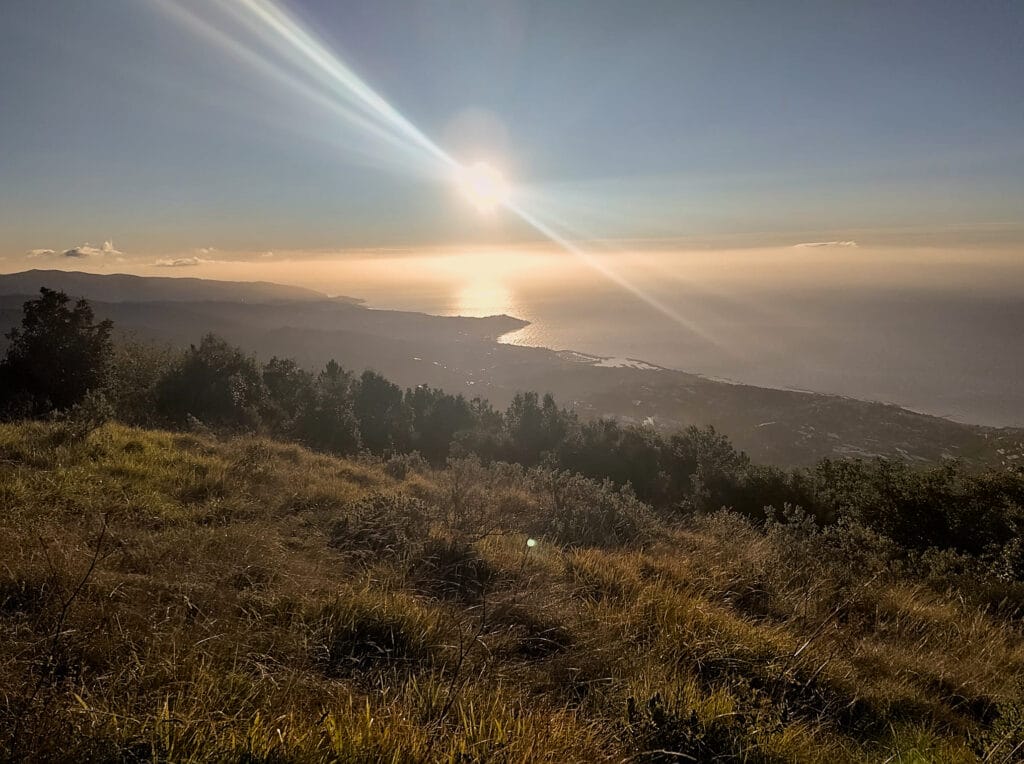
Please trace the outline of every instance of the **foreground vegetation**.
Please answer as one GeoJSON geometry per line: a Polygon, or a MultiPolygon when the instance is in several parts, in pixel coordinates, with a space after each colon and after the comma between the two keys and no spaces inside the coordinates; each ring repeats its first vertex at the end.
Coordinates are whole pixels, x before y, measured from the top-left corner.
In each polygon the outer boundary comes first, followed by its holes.
{"type": "Polygon", "coordinates": [[[625,490],[551,469],[458,459],[439,469],[409,458],[347,460],[249,435],[225,439],[106,425],[90,430],[67,423],[0,424],[0,758],[13,760],[174,761],[1016,761],[1024,750],[1024,655],[1019,616],[1005,605],[1013,585],[945,553],[908,554],[883,535],[852,521],[822,527],[795,511],[763,522],[728,511],[682,517],[653,509],[625,490]]]}

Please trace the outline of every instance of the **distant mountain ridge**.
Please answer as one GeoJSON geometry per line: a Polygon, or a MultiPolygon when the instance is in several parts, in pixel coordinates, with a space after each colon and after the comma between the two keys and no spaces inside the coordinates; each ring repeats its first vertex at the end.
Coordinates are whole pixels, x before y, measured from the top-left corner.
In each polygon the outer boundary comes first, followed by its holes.
{"type": "MultiPolygon", "coordinates": [[[[0,274],[0,294],[9,295],[36,294],[41,286],[62,291],[73,297],[106,302],[191,302],[214,301],[245,302],[285,302],[329,300],[328,295],[309,289],[266,282],[243,282],[221,281],[187,277],[159,277],[124,274],[96,274],[72,271],[35,269],[11,274],[0,274]]],[[[348,301],[352,298],[341,298],[348,301]]]]}

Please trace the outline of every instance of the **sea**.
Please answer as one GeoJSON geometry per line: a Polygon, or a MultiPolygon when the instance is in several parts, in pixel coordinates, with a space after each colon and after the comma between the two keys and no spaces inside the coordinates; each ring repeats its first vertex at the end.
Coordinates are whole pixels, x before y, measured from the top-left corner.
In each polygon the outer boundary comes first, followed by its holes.
{"type": "MultiPolygon", "coordinates": [[[[974,424],[1024,427],[1024,253],[1012,251],[959,251],[944,249],[873,248],[848,242],[812,246],[697,252],[659,251],[605,252],[593,257],[563,252],[485,248],[428,254],[374,253],[313,264],[305,285],[362,299],[367,306],[453,316],[511,315],[529,321],[529,326],[501,337],[500,342],[574,351],[609,358],[608,364],[629,363],[631,359],[729,381],[775,388],[814,391],[896,404],[913,410],[974,424]]],[[[284,272],[267,280],[284,281],[284,272]]]]}

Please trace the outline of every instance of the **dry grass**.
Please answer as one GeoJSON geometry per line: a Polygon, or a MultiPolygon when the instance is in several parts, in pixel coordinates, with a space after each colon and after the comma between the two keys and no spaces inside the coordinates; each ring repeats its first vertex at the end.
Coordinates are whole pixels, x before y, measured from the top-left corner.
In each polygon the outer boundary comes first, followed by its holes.
{"type": "Polygon", "coordinates": [[[1017,627],[861,560],[822,559],[822,547],[783,533],[762,534],[734,516],[719,515],[685,529],[657,526],[631,501],[576,484],[572,502],[520,470],[461,463],[444,472],[388,472],[378,464],[338,460],[255,437],[224,441],[106,425],[84,437],[55,425],[21,424],[0,427],[0,759],[99,761],[551,761],[1013,761],[1022,758],[1024,650],[1017,627]],[[612,536],[606,544],[579,521],[596,505],[612,536]],[[526,533],[548,533],[535,548],[526,548],[526,533]]]}

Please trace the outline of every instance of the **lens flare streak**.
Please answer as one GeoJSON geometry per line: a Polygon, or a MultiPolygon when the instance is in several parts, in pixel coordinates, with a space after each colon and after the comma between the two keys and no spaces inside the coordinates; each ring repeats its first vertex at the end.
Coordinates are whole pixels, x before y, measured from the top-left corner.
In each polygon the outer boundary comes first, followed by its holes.
{"type": "Polygon", "coordinates": [[[515,215],[560,248],[573,255],[616,285],[685,329],[713,344],[719,345],[696,325],[672,308],[635,285],[593,254],[580,247],[554,223],[516,198],[500,176],[480,169],[483,165],[464,166],[422,132],[283,9],[271,0],[205,0],[199,5],[207,14],[186,7],[189,0],[151,0],[201,35],[215,42],[229,52],[329,109],[346,122],[370,137],[422,160],[423,168],[470,191],[471,200],[481,212],[500,207],[515,215]],[[238,35],[221,29],[207,16],[212,6],[235,20],[275,53],[279,61],[270,61],[238,35]],[[301,71],[309,81],[300,80],[292,71],[301,71]]]}
{"type": "Polygon", "coordinates": [[[371,88],[323,44],[278,6],[267,0],[149,0],[167,15],[237,59],[329,111],[344,124],[388,150],[406,156],[401,165],[420,174],[448,178],[459,164],[371,88]]]}
{"type": "Polygon", "coordinates": [[[242,62],[281,85],[291,89],[372,137],[386,144],[385,148],[409,153],[413,148],[398,135],[385,129],[378,123],[341,102],[338,98],[300,78],[281,65],[277,65],[250,46],[224,32],[212,23],[187,10],[173,0],[152,0],[169,15],[198,36],[216,45],[242,62]]]}
{"type": "Polygon", "coordinates": [[[717,342],[702,329],[672,308],[638,287],[604,263],[596,256],[576,244],[570,239],[562,235],[549,223],[540,218],[537,213],[529,211],[522,206],[510,201],[506,207],[551,241],[566,251],[576,256],[587,265],[618,286],[677,324],[709,343],[718,346],[717,342]]]}
{"type": "Polygon", "coordinates": [[[456,164],[452,158],[419,130],[349,68],[276,5],[268,0],[234,0],[237,4],[265,24],[268,29],[276,33],[306,60],[325,74],[341,88],[340,95],[360,105],[373,115],[444,164],[452,167],[456,164]]]}

